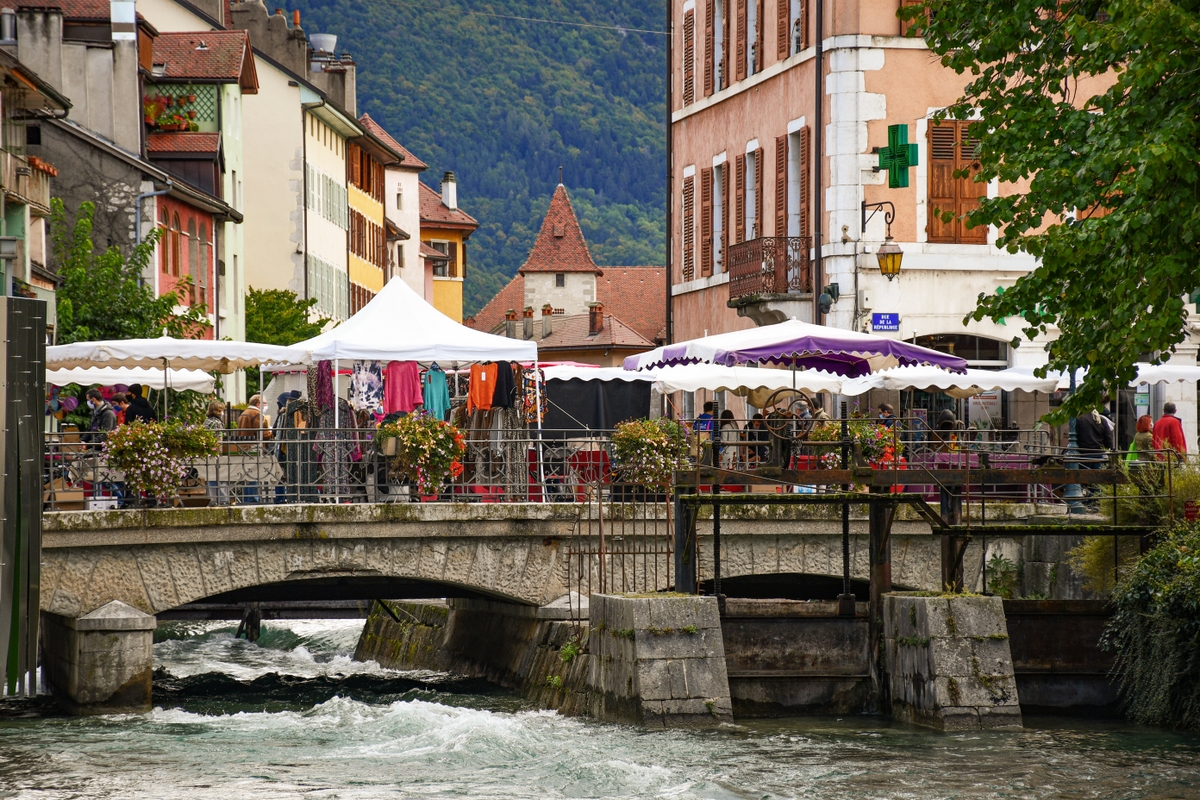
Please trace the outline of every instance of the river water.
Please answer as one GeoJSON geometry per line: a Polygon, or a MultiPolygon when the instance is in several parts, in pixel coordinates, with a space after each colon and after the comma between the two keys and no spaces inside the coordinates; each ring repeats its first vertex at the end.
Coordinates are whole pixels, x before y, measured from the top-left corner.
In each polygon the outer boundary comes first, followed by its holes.
{"type": "Polygon", "coordinates": [[[155,710],[149,714],[79,719],[56,715],[47,701],[0,700],[0,798],[221,798],[720,798],[762,800],[766,798],[972,800],[979,798],[1200,798],[1200,737],[1111,724],[1028,718],[1024,732],[939,735],[869,717],[752,720],[714,732],[655,732],[561,717],[483,683],[432,673],[401,673],[350,660],[362,622],[267,622],[258,644],[233,639],[233,627],[212,623],[181,623],[160,627],[156,645],[155,710]]]}

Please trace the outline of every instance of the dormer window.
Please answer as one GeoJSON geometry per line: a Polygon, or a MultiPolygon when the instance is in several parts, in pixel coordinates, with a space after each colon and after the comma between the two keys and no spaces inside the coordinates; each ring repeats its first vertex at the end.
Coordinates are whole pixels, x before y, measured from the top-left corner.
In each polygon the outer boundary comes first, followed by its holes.
{"type": "Polygon", "coordinates": [[[559,288],[565,287],[565,273],[555,273],[555,286],[559,288]]]}
{"type": "Polygon", "coordinates": [[[554,224],[552,230],[553,236],[556,238],[563,238],[565,235],[565,226],[561,224],[554,224]]]}

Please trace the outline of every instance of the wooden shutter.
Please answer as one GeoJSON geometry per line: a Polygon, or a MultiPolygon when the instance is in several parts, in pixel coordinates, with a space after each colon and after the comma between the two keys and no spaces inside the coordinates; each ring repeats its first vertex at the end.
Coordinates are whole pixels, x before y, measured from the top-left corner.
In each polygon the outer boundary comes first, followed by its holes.
{"type": "Polygon", "coordinates": [[[812,0],[797,0],[798,4],[798,17],[801,33],[801,49],[806,49],[810,46],[809,23],[809,3],[812,0]]]}
{"type": "Polygon", "coordinates": [[[749,0],[736,0],[737,4],[736,9],[736,75],[735,79],[739,81],[744,80],[746,75],[748,41],[747,40],[747,4],[749,0]]]}
{"type": "Polygon", "coordinates": [[[361,178],[359,152],[359,148],[355,145],[350,145],[348,154],[351,170],[350,180],[353,185],[361,187],[361,178]]]}
{"type": "Polygon", "coordinates": [[[959,243],[972,244],[987,244],[988,226],[984,225],[967,229],[964,215],[980,206],[980,198],[986,195],[986,184],[974,180],[980,169],[976,156],[979,140],[969,134],[969,122],[961,121],[957,123],[959,137],[958,160],[957,169],[963,171],[964,177],[956,179],[957,189],[957,210],[956,231],[959,243]]]}
{"type": "Polygon", "coordinates": [[[737,155],[735,159],[734,182],[734,208],[735,226],[733,242],[737,243],[745,240],[745,155],[737,155]]]}
{"type": "MultiPolygon", "coordinates": [[[[900,20],[900,35],[907,36],[918,37],[922,35],[922,26],[918,20],[916,19],[910,21],[900,20]]],[[[905,8],[911,6],[923,4],[924,0],[901,0],[900,4],[900,8],[905,8]]],[[[928,16],[928,10],[925,15],[928,16]]]]}
{"type": "Polygon", "coordinates": [[[928,133],[929,149],[928,170],[927,225],[928,241],[936,243],[954,243],[956,221],[943,222],[940,215],[944,212],[957,213],[956,182],[953,173],[957,164],[956,149],[957,125],[953,120],[930,124],[928,133]]]}
{"type": "Polygon", "coordinates": [[[731,0],[724,0],[722,8],[722,35],[723,39],[722,50],[722,56],[720,64],[721,88],[728,88],[731,82],[728,64],[730,59],[732,37],[730,16],[728,11],[731,0]]]}
{"type": "Polygon", "coordinates": [[[753,238],[761,238],[764,234],[764,188],[765,184],[764,177],[765,168],[764,151],[761,147],[754,151],[755,177],[755,227],[753,238]]]}
{"type": "Polygon", "coordinates": [[[757,2],[756,15],[755,46],[754,73],[756,74],[762,70],[765,64],[765,30],[766,26],[764,16],[764,0],[753,0],[757,2]]]}
{"type": "Polygon", "coordinates": [[[682,101],[684,106],[692,104],[695,98],[694,85],[695,54],[694,50],[695,18],[694,11],[690,10],[684,14],[683,33],[683,96],[682,101]]]}
{"type": "Polygon", "coordinates": [[[728,260],[727,256],[730,237],[731,222],[730,207],[730,190],[731,178],[729,164],[727,162],[721,166],[722,176],[722,195],[720,199],[722,214],[722,225],[720,233],[720,249],[723,261],[723,268],[728,269],[728,260]]]}
{"type": "Polygon", "coordinates": [[[703,80],[704,84],[703,88],[704,96],[711,96],[714,92],[714,79],[715,37],[714,33],[715,17],[715,0],[706,0],[705,37],[704,49],[705,56],[703,80]]]}
{"type": "Polygon", "coordinates": [[[777,58],[781,60],[786,59],[790,54],[790,40],[791,36],[790,25],[790,6],[791,0],[776,0],[777,6],[777,58]]]}
{"type": "MultiPolygon", "coordinates": [[[[682,199],[682,216],[683,220],[682,241],[683,248],[682,261],[682,282],[688,282],[694,279],[695,262],[694,253],[694,176],[684,177],[682,199]]],[[[710,187],[710,207],[711,205],[711,185],[710,187]]],[[[711,230],[709,236],[711,239],[711,230]]]]}
{"type": "Polygon", "coordinates": [[[776,163],[775,180],[775,237],[787,237],[788,207],[788,136],[785,134],[776,138],[775,159],[776,163]]]}
{"type": "Polygon", "coordinates": [[[713,168],[701,168],[700,175],[700,201],[701,275],[706,277],[713,275],[713,168]]]}
{"type": "Polygon", "coordinates": [[[801,129],[800,134],[799,227],[799,236],[805,237],[810,235],[811,198],[812,173],[811,144],[810,128],[806,126],[801,129]]]}

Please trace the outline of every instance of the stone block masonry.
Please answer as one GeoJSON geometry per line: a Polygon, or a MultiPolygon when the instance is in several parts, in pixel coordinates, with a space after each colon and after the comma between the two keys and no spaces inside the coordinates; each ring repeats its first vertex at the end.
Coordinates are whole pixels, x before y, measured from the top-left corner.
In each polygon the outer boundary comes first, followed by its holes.
{"type": "Polygon", "coordinates": [[[732,707],[716,598],[687,596],[635,596],[591,595],[589,649],[591,655],[588,683],[590,690],[590,715],[598,719],[639,724],[649,728],[710,727],[732,720],[732,707]]]}
{"type": "Polygon", "coordinates": [[[1010,729],[1023,727],[1002,602],[1001,598],[953,595],[924,596],[899,593],[884,596],[885,681],[894,718],[941,730],[1010,729]]]}
{"type": "Polygon", "coordinates": [[[60,702],[72,712],[80,715],[141,712],[150,711],[153,662],[152,647],[156,618],[119,601],[113,601],[81,617],[73,618],[50,614],[43,614],[43,664],[46,678],[60,702]]]}

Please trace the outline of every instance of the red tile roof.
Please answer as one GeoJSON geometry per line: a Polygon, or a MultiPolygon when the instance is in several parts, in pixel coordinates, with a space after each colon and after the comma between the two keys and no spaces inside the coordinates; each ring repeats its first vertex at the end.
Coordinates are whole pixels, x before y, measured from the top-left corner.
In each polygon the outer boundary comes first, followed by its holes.
{"type": "Polygon", "coordinates": [[[651,341],[664,337],[666,315],[665,311],[666,273],[663,267],[605,267],[602,275],[597,278],[596,296],[598,301],[604,304],[606,312],[610,312],[628,324],[642,336],[651,341]]]}
{"type": "Polygon", "coordinates": [[[446,259],[447,255],[437,250],[424,242],[420,242],[419,255],[422,257],[434,259],[446,259]]]}
{"type": "Polygon", "coordinates": [[[460,208],[452,210],[443,204],[440,193],[427,186],[421,181],[419,190],[420,200],[420,218],[422,223],[433,223],[432,227],[436,227],[438,223],[458,228],[468,227],[472,230],[478,227],[478,222],[460,208]]]}
{"type": "MultiPolygon", "coordinates": [[[[636,331],[614,316],[606,313],[601,331],[594,335],[590,333],[590,313],[553,318],[551,335],[541,339],[538,343],[539,350],[572,350],[589,348],[614,347],[637,349],[652,349],[655,345],[636,331]]],[[[540,321],[534,328],[540,336],[540,321]]]]}
{"type": "Polygon", "coordinates": [[[220,142],[218,133],[199,132],[159,132],[150,134],[147,138],[147,151],[151,153],[195,153],[215,156],[218,152],[220,142]]]}
{"type": "MultiPolygon", "coordinates": [[[[492,332],[504,322],[507,309],[524,310],[524,277],[518,274],[494,296],[474,317],[474,324],[468,323],[469,327],[486,332],[492,332]]],[[[535,309],[535,322],[540,332],[540,309],[535,309]]]]}
{"type": "Polygon", "coordinates": [[[380,125],[372,119],[369,115],[364,113],[358,120],[362,124],[384,143],[403,156],[403,160],[400,167],[405,168],[423,170],[427,169],[427,165],[399,143],[380,125]]]}
{"type": "Polygon", "coordinates": [[[540,231],[527,260],[518,272],[601,272],[594,263],[564,186],[559,184],[552,197],[540,231]]]}
{"type": "Polygon", "coordinates": [[[201,32],[161,33],[153,40],[153,63],[166,69],[162,77],[173,79],[215,80],[241,83],[244,92],[253,93],[257,91],[258,85],[248,32],[240,30],[224,31],[213,30],[201,32]]]}

